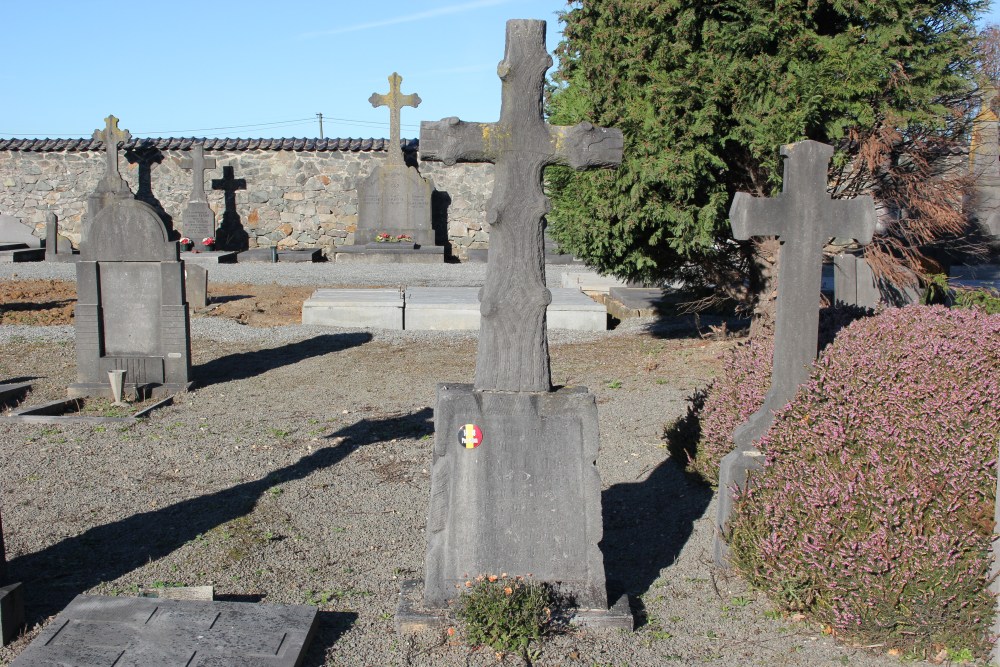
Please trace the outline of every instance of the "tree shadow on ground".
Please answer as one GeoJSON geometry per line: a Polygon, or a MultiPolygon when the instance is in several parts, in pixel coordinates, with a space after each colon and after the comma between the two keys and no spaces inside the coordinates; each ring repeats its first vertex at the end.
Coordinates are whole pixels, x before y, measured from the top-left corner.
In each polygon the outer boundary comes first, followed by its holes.
{"type": "Polygon", "coordinates": [[[36,552],[14,558],[8,563],[9,580],[24,582],[26,613],[29,626],[63,609],[76,595],[106,581],[112,581],[146,564],[166,556],[196,537],[232,520],[249,514],[263,494],[276,485],[304,478],[319,470],[334,466],[360,447],[398,437],[402,433],[420,436],[433,432],[432,409],[426,407],[418,412],[379,420],[364,419],[328,435],[327,439],[342,438],[334,445],[323,447],[293,464],[273,471],[261,478],[155,510],[136,514],[112,523],[94,527],[36,552]]]}
{"type": "Polygon", "coordinates": [[[610,603],[615,603],[624,593],[633,598],[645,593],[660,576],[661,570],[674,562],[693,532],[694,522],[701,518],[713,495],[711,488],[689,475],[673,459],[666,459],[644,481],[615,484],[603,492],[604,536],[602,542],[610,603]]]}
{"type": "Polygon", "coordinates": [[[194,367],[191,374],[195,377],[195,388],[202,388],[218,383],[244,379],[256,376],[279,367],[290,365],[311,358],[333,352],[337,352],[369,342],[373,337],[369,332],[355,332],[351,333],[325,334],[283,346],[227,355],[194,367]]]}

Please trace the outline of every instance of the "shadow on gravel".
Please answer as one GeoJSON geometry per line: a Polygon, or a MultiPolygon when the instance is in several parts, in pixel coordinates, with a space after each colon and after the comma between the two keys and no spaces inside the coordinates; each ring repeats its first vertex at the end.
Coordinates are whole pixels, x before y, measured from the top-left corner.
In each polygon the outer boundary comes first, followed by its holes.
{"type": "Polygon", "coordinates": [[[273,471],[264,477],[159,509],[137,514],[109,524],[94,527],[42,550],[12,559],[8,564],[9,580],[24,582],[26,613],[29,626],[59,612],[77,595],[103,582],[114,580],[148,563],[164,557],[193,539],[221,525],[250,513],[260,497],[279,484],[308,477],[313,472],[333,466],[361,447],[405,434],[414,434],[418,437],[433,432],[433,410],[428,407],[414,413],[378,420],[364,419],[330,434],[328,438],[343,438],[335,444],[321,448],[291,465],[273,471]]]}
{"type": "Polygon", "coordinates": [[[337,352],[367,343],[373,338],[372,334],[365,332],[354,333],[322,334],[312,338],[278,347],[227,355],[192,368],[192,374],[195,379],[195,388],[202,388],[218,383],[244,379],[256,376],[279,367],[293,364],[303,360],[333,352],[337,352]]]}
{"type": "Polygon", "coordinates": [[[339,638],[349,630],[357,620],[358,614],[354,612],[347,612],[319,611],[318,616],[318,624],[316,632],[306,653],[302,664],[307,667],[323,667],[327,664],[326,659],[326,653],[336,642],[339,638]]]}
{"type": "Polygon", "coordinates": [[[667,459],[656,468],[645,481],[612,485],[602,493],[604,533],[602,543],[610,603],[617,601],[624,593],[634,598],[646,592],[659,577],[661,570],[674,562],[693,531],[693,525],[703,514],[713,495],[712,488],[687,475],[672,459],[667,459]]]}

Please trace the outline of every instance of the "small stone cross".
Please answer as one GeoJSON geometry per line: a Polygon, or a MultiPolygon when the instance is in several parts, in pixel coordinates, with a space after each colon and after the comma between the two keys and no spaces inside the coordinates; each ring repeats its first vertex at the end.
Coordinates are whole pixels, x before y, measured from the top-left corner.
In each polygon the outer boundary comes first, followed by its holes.
{"type": "Polygon", "coordinates": [[[400,111],[403,106],[418,107],[421,101],[420,97],[416,94],[410,94],[402,95],[400,91],[400,85],[403,78],[394,71],[388,78],[390,89],[387,94],[372,93],[369,100],[373,107],[388,106],[390,111],[390,131],[389,164],[404,165],[403,155],[400,145],[400,111]]]}
{"type": "Polygon", "coordinates": [[[747,240],[752,236],[777,236],[781,242],[777,289],[775,346],[771,385],[763,406],[734,432],[734,439],[738,450],[746,450],[767,431],[773,421],[773,412],[779,410],[793,398],[798,388],[808,377],[810,364],[816,358],[818,341],[818,322],[823,248],[832,237],[852,238],[864,245],[871,241],[877,218],[872,197],[862,196],[852,199],[833,200],[827,192],[827,168],[834,149],[828,145],[809,140],[782,146],[781,153],[785,158],[782,193],[773,199],[756,198],[746,193],[737,193],[729,212],[735,239],[747,240]]]}
{"type": "Polygon", "coordinates": [[[204,189],[204,171],[216,168],[216,158],[204,158],[204,145],[198,144],[191,147],[191,156],[182,158],[180,167],[183,169],[192,170],[193,184],[193,188],[190,201],[199,203],[207,201],[204,189]]]}
{"type": "Polygon", "coordinates": [[[551,126],[544,122],[542,102],[545,72],[553,63],[545,48],[545,22],[536,20],[511,20],[507,22],[505,57],[497,67],[502,83],[501,119],[495,123],[469,123],[453,118],[421,123],[420,147],[422,159],[441,160],[448,166],[458,161],[489,162],[496,164],[494,188],[486,220],[492,225],[485,285],[480,292],[481,325],[474,384],[475,390],[550,392],[551,382],[546,326],[546,309],[552,297],[545,285],[543,219],[550,205],[542,190],[543,167],[553,164],[567,165],[579,170],[590,167],[611,167],[620,164],[624,139],[620,130],[603,128],[584,123],[571,127],[551,126]]]}
{"type": "Polygon", "coordinates": [[[97,191],[116,192],[128,192],[128,185],[121,176],[118,167],[118,142],[126,143],[130,140],[131,136],[128,130],[119,130],[118,125],[119,119],[110,114],[105,120],[106,125],[103,130],[95,130],[92,136],[94,140],[103,141],[106,152],[106,172],[99,186],[97,191]]]}

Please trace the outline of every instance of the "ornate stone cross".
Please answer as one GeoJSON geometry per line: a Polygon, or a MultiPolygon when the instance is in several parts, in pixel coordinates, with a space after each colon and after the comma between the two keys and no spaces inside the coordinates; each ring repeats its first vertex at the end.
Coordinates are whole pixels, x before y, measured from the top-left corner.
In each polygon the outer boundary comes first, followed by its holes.
{"type": "MultiPolygon", "coordinates": [[[[877,219],[871,196],[833,200],[827,192],[827,168],[834,149],[828,145],[809,140],[783,146],[780,153],[785,157],[782,192],[775,198],[756,198],[746,193],[737,193],[729,211],[734,237],[745,241],[754,236],[778,236],[780,243],[774,354],[770,387],[762,407],[733,432],[735,450],[725,457],[720,466],[720,492],[717,527],[723,536],[732,506],[731,487],[744,487],[748,470],[759,467],[761,456],[752,445],[772,426],[774,414],[794,398],[799,386],[808,379],[810,365],[817,355],[819,311],[823,247],[834,237],[853,238],[861,244],[870,244],[877,219]]],[[[724,566],[728,551],[717,535],[715,551],[716,562],[724,566]]]]}
{"type": "Polygon", "coordinates": [[[435,122],[421,122],[420,147],[422,159],[439,160],[450,166],[458,161],[489,162],[496,164],[494,188],[486,220],[492,225],[485,286],[480,291],[481,326],[474,383],[475,390],[549,392],[551,385],[545,311],[552,297],[545,285],[543,219],[550,205],[542,190],[542,171],[547,165],[562,164],[578,169],[617,166],[622,159],[623,137],[620,130],[597,127],[585,122],[572,127],[550,126],[543,119],[544,74],[553,63],[545,48],[545,21],[513,20],[507,22],[505,55],[497,69],[503,85],[500,119],[497,123],[468,123],[454,117],[435,122]]]}
{"type": "Polygon", "coordinates": [[[119,130],[118,125],[119,119],[110,114],[105,120],[106,125],[103,130],[95,130],[92,136],[94,140],[103,141],[106,152],[106,171],[97,188],[97,192],[129,192],[128,186],[120,174],[118,166],[118,142],[126,143],[132,138],[128,130],[119,130]]]}
{"type": "Polygon", "coordinates": [[[369,101],[373,107],[388,106],[390,111],[390,131],[389,164],[404,164],[403,156],[400,144],[400,111],[403,106],[418,107],[421,101],[420,97],[416,94],[401,94],[400,87],[402,78],[394,71],[388,78],[390,89],[386,95],[374,93],[370,96],[369,101]]]}
{"type": "Polygon", "coordinates": [[[191,153],[190,157],[184,157],[181,161],[181,168],[188,170],[192,170],[193,184],[192,194],[190,200],[192,202],[205,202],[207,201],[204,189],[204,171],[216,168],[216,158],[204,158],[204,146],[199,143],[191,147],[191,153]]]}

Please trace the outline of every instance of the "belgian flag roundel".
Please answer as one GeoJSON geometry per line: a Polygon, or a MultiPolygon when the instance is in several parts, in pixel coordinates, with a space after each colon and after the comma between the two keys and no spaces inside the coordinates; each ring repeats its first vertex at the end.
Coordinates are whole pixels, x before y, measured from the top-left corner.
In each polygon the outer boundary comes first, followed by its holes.
{"type": "Polygon", "coordinates": [[[474,424],[466,424],[460,428],[459,435],[459,441],[462,446],[468,449],[473,449],[479,446],[483,440],[483,434],[480,428],[474,424]]]}

